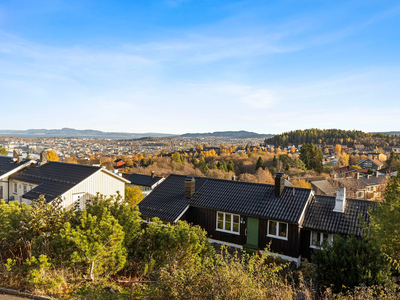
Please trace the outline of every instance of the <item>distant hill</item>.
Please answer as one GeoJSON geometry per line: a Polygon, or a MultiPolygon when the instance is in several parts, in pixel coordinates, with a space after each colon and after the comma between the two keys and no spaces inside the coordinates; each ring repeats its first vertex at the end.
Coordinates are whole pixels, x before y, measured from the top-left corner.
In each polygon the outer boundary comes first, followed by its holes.
{"type": "Polygon", "coordinates": [[[209,133],[188,133],[181,135],[158,133],[138,133],[116,132],[105,132],[91,129],[81,130],[70,128],[63,128],[61,129],[39,129],[17,130],[0,130],[0,136],[9,136],[32,137],[71,137],[84,138],[127,139],[132,139],[148,137],[189,137],[193,138],[202,137],[212,137],[219,138],[217,137],[232,138],[269,138],[274,135],[268,134],[261,134],[245,131],[224,131],[209,133]]]}
{"type": "Polygon", "coordinates": [[[86,130],[79,130],[71,128],[63,128],[61,129],[39,129],[17,130],[0,130],[0,136],[10,136],[33,137],[68,137],[91,138],[96,138],[119,139],[128,139],[146,137],[164,137],[175,136],[171,134],[155,133],[137,133],[115,132],[106,132],[95,130],[88,129],[86,130]]]}
{"type": "Polygon", "coordinates": [[[390,131],[388,132],[371,132],[375,134],[377,133],[384,134],[396,135],[400,135],[400,131],[390,131]]]}
{"type": "Polygon", "coordinates": [[[179,136],[181,137],[200,138],[200,137],[205,138],[209,138],[213,137],[216,138],[220,137],[227,138],[235,138],[239,139],[250,138],[269,138],[274,136],[271,134],[260,134],[253,132],[246,131],[242,130],[243,131],[220,131],[209,133],[211,132],[205,133],[187,133],[179,136]]]}

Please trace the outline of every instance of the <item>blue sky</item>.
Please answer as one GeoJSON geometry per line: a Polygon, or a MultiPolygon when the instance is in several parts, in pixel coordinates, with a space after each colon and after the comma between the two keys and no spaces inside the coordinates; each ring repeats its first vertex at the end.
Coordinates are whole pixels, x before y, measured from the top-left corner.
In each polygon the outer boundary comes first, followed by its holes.
{"type": "Polygon", "coordinates": [[[335,128],[374,131],[400,130],[398,123],[400,113],[400,1],[229,1],[187,0],[143,1],[1,0],[0,5],[0,97],[2,116],[2,129],[59,128],[96,129],[106,131],[182,133],[226,130],[247,130],[262,133],[278,133],[290,130],[312,128],[335,128]]]}

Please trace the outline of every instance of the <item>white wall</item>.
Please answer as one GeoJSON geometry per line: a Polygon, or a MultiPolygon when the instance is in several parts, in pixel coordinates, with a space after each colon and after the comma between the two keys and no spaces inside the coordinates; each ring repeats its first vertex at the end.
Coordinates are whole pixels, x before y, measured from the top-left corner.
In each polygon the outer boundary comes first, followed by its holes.
{"type": "Polygon", "coordinates": [[[115,195],[118,190],[122,197],[125,198],[125,182],[122,181],[107,173],[103,170],[100,170],[74,187],[70,190],[63,194],[62,197],[64,199],[63,206],[66,207],[73,207],[73,194],[85,193],[85,194],[81,201],[84,201],[92,195],[94,196],[98,192],[104,195],[115,195]]]}
{"type": "Polygon", "coordinates": [[[9,191],[9,197],[14,196],[14,200],[17,201],[19,201],[21,196],[24,194],[23,186],[26,185],[27,187],[27,191],[29,191],[38,185],[36,184],[20,181],[13,179],[9,179],[8,187],[9,191]],[[14,183],[17,183],[17,191],[15,194],[14,189],[14,183]]]}

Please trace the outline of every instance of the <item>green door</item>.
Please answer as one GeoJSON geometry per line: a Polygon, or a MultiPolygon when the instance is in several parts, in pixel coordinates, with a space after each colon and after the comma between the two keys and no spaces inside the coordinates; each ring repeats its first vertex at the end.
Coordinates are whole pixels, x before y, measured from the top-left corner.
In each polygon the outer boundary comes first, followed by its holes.
{"type": "Polygon", "coordinates": [[[247,220],[247,244],[253,245],[258,247],[258,234],[259,224],[259,220],[255,218],[252,218],[248,217],[247,220]]]}

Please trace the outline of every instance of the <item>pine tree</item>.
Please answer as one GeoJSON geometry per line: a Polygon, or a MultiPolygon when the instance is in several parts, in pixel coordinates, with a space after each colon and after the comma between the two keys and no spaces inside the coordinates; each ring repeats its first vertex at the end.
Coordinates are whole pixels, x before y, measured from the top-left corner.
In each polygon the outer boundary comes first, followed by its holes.
{"type": "Polygon", "coordinates": [[[258,170],[260,168],[265,169],[265,165],[263,160],[261,156],[260,156],[258,160],[257,161],[256,166],[256,170],[258,170]]]}

